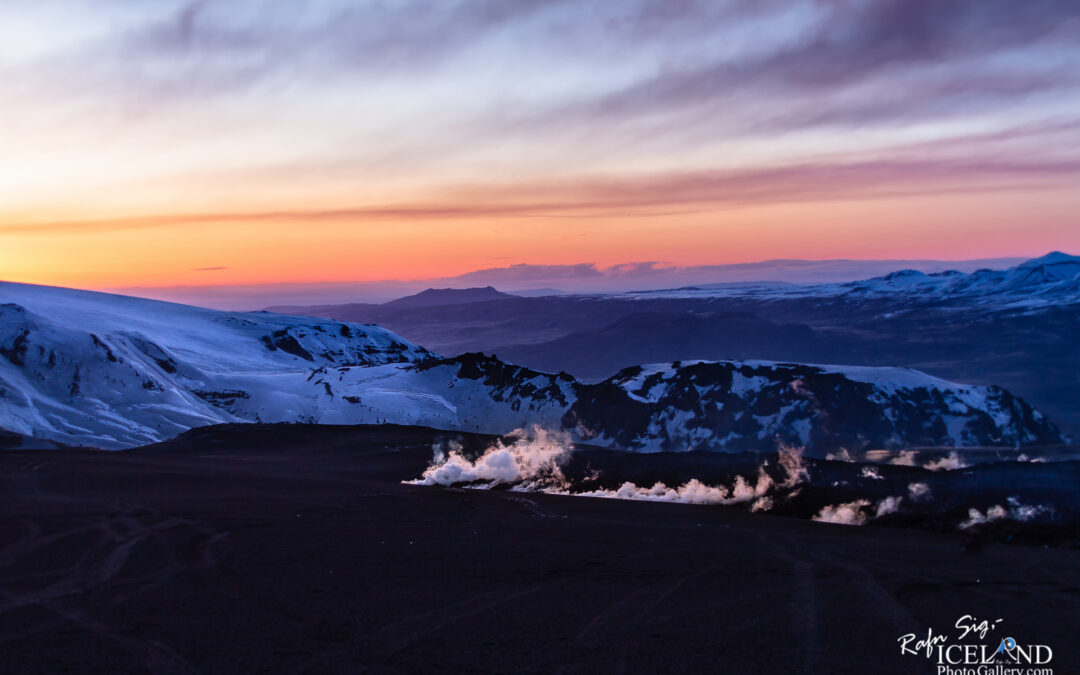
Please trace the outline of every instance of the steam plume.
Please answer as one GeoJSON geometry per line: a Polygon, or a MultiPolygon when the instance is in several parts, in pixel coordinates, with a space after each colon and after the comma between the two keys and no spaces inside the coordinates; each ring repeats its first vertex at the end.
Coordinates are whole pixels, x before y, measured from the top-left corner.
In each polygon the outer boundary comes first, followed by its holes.
{"type": "Polygon", "coordinates": [[[996,521],[1007,519],[1019,522],[1029,522],[1043,516],[1053,515],[1053,507],[1045,505],[1027,505],[1020,503],[1018,499],[1010,496],[1007,500],[1008,508],[1001,505],[991,505],[984,513],[975,508],[969,509],[968,519],[959,524],[959,528],[964,530],[996,521]]]}
{"type": "Polygon", "coordinates": [[[475,460],[470,460],[463,455],[460,444],[452,442],[448,450],[436,446],[434,461],[417,480],[406,482],[417,485],[450,485],[483,482],[489,485],[518,483],[524,481],[558,489],[566,488],[566,481],[560,467],[569,457],[571,446],[567,437],[544,430],[538,426],[527,430],[519,429],[508,434],[509,444],[501,439],[475,460]]]}
{"type": "Polygon", "coordinates": [[[932,499],[931,491],[929,487],[926,483],[918,482],[908,484],[908,489],[909,497],[914,501],[922,501],[932,499]]]}
{"type": "Polygon", "coordinates": [[[870,500],[860,499],[855,501],[834,505],[828,505],[824,507],[812,519],[816,521],[848,525],[861,525],[865,524],[867,517],[865,510],[870,506],[870,500]]]}

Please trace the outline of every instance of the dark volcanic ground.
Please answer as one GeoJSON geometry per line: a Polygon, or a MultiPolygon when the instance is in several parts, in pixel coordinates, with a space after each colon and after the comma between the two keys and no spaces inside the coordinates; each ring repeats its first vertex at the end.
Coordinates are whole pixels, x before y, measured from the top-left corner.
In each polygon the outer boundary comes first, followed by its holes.
{"type": "MultiPolygon", "coordinates": [[[[66,672],[310,672],[525,672],[934,673],[931,661],[899,654],[897,638],[904,633],[948,632],[962,614],[1004,622],[986,641],[996,645],[1004,635],[1053,647],[1055,673],[1076,672],[1080,657],[1074,631],[1080,612],[1080,550],[990,543],[972,548],[963,536],[900,529],[830,525],[724,508],[400,485],[425,469],[439,431],[399,427],[243,426],[197,430],[164,445],[119,453],[72,450],[0,452],[0,671],[7,673],[66,672]]],[[[490,440],[473,436],[475,449],[490,440]]]]}

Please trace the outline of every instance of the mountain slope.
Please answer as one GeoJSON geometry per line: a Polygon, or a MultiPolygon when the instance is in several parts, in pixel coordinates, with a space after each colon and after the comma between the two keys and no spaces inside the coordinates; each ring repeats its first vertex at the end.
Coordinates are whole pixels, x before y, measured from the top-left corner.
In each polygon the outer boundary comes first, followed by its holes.
{"type": "Polygon", "coordinates": [[[602,328],[578,332],[539,344],[501,346],[493,350],[499,357],[542,370],[566,370],[581,378],[595,380],[607,377],[624,367],[636,364],[670,361],[675,359],[736,360],[761,358],[788,361],[824,360],[831,363],[852,350],[848,344],[833,348],[827,336],[822,336],[804,324],[780,323],[764,320],[747,312],[682,313],[674,315],[658,311],[645,311],[627,315],[602,328]]]}
{"type": "MultiPolygon", "coordinates": [[[[418,360],[431,354],[380,328],[262,313],[234,314],[136,298],[40,286],[0,283],[0,428],[66,443],[122,447],[159,440],[197,425],[237,420],[228,410],[228,402],[249,396],[248,388],[280,389],[283,377],[305,377],[314,367],[371,365],[418,360]]],[[[285,409],[274,416],[289,416],[285,409]]]]}
{"type": "Polygon", "coordinates": [[[1054,444],[1064,439],[1040,413],[1000,388],[958,385],[906,369],[822,367],[764,362],[698,362],[632,368],[598,384],[583,384],[567,374],[545,374],[474,353],[446,360],[379,327],[261,313],[233,314],[119,296],[15,284],[0,284],[0,429],[66,444],[121,448],[169,438],[188,428],[222,422],[395,423],[500,434],[533,423],[602,445],[635,450],[727,450],[770,449],[778,442],[802,445],[819,454],[842,447],[854,451],[880,447],[1054,444]]]}

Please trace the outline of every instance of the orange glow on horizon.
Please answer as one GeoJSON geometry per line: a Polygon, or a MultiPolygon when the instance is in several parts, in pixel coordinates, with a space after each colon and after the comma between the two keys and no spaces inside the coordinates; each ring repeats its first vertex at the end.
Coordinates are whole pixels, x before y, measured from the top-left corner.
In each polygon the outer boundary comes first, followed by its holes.
{"type": "Polygon", "coordinates": [[[100,289],[134,286],[194,286],[438,279],[477,270],[523,263],[538,265],[594,263],[601,268],[628,262],[652,261],[681,266],[736,263],[782,258],[817,259],[961,259],[1038,255],[1076,241],[1076,233],[1064,224],[1080,205],[1080,196],[1058,192],[1051,194],[980,194],[711,208],[659,215],[623,214],[553,217],[488,215],[467,217],[394,215],[303,218],[301,214],[264,219],[170,223],[167,217],[150,225],[123,220],[70,227],[29,227],[0,233],[0,269],[5,280],[100,289]],[[1039,226],[1031,231],[1014,227],[1017,221],[1039,226]]]}

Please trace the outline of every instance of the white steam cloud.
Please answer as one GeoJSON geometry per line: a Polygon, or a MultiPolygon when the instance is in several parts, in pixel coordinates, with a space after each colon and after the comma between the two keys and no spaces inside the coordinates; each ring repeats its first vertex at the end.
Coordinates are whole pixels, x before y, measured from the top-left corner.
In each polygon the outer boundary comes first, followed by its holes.
{"type": "MultiPolygon", "coordinates": [[[[434,446],[434,460],[419,479],[404,482],[415,485],[467,485],[480,489],[509,484],[513,489],[590,497],[699,504],[719,504],[723,505],[751,503],[751,511],[766,511],[772,508],[774,501],[768,494],[776,489],[790,490],[809,480],[810,476],[802,456],[802,448],[781,447],[776,458],[784,478],[778,483],[765,471],[767,462],[760,466],[753,480],[737,475],[732,485],[707,485],[694,478],[681,485],[671,487],[659,481],[649,488],[625,481],[618,489],[601,489],[570,493],[570,484],[560,468],[569,458],[573,446],[567,436],[535,427],[529,430],[517,430],[508,435],[509,442],[501,440],[489,448],[478,458],[471,460],[464,455],[460,444],[452,442],[446,447],[434,446]]],[[[587,482],[594,481],[599,477],[594,470],[587,482]]]]}
{"type": "Polygon", "coordinates": [[[934,471],[944,470],[948,471],[955,470],[967,467],[969,465],[962,460],[956,452],[952,452],[948,456],[926,463],[924,468],[934,471]]]}
{"type": "Polygon", "coordinates": [[[919,482],[915,482],[908,485],[908,491],[909,497],[915,502],[933,499],[930,488],[927,483],[919,482]]]}
{"type": "Polygon", "coordinates": [[[846,448],[842,448],[838,453],[827,453],[825,459],[828,461],[841,461],[849,463],[855,462],[855,460],[846,448]]]}
{"type": "Polygon", "coordinates": [[[679,487],[670,487],[659,481],[651,487],[643,487],[628,481],[615,490],[601,489],[573,494],[580,496],[635,500],[727,505],[751,502],[751,511],[769,511],[775,503],[768,493],[776,489],[790,490],[809,480],[810,476],[802,455],[803,449],[783,446],[779,449],[777,461],[784,475],[784,479],[777,483],[765,470],[765,465],[760,466],[753,482],[742,476],[737,476],[731,486],[709,486],[694,478],[679,487]]]}
{"type": "Polygon", "coordinates": [[[894,457],[889,460],[890,464],[902,466],[918,466],[933,471],[947,470],[946,471],[961,469],[970,466],[955,451],[944,457],[932,460],[922,464],[917,461],[918,453],[912,450],[905,450],[900,452],[894,457]]]}
{"type": "MultiPolygon", "coordinates": [[[[709,505],[747,504],[752,512],[770,511],[778,500],[788,500],[799,494],[802,485],[811,479],[800,448],[781,447],[777,455],[778,472],[770,476],[766,460],[752,477],[736,476],[730,484],[708,485],[695,478],[677,486],[669,486],[660,481],[645,487],[628,481],[614,489],[579,491],[565,476],[562,469],[569,459],[573,446],[567,435],[534,427],[527,430],[515,430],[489,447],[478,457],[469,460],[460,443],[454,442],[434,446],[434,460],[418,479],[404,482],[415,485],[465,485],[480,490],[504,484],[514,490],[601,498],[709,505]]],[[[908,483],[906,496],[889,496],[874,502],[867,498],[823,506],[811,519],[815,521],[858,526],[900,511],[906,499],[913,503],[933,500],[930,486],[924,482],[908,483]]],[[[1028,522],[1055,513],[1051,506],[1021,504],[1017,498],[1009,497],[1005,505],[995,504],[983,511],[970,507],[966,519],[957,526],[965,530],[1001,520],[1028,522]]],[[[919,464],[917,451],[901,451],[889,461],[893,465],[920,466],[933,471],[958,469],[967,466],[955,452],[923,464],[919,464]]],[[[885,480],[876,467],[862,466],[859,474],[864,480],[885,480]]],[[[598,481],[601,475],[594,469],[587,467],[587,475],[577,487],[598,481]]],[[[831,459],[850,461],[850,455],[844,451],[831,459]]]]}
{"type": "Polygon", "coordinates": [[[968,519],[959,524],[959,529],[966,530],[981,525],[1006,519],[1021,522],[1029,522],[1043,516],[1052,515],[1054,511],[1052,507],[1045,505],[1027,505],[1020,503],[1016,497],[1008,497],[1007,502],[1008,507],[1000,505],[992,505],[984,513],[975,508],[969,509],[968,519]]]}
{"type": "Polygon", "coordinates": [[[904,466],[917,466],[915,459],[916,455],[915,451],[906,450],[898,453],[896,456],[889,460],[889,464],[904,466]]]}
{"type": "Polygon", "coordinates": [[[659,481],[649,488],[640,487],[631,482],[625,482],[617,490],[597,490],[575,494],[579,496],[635,500],[674,502],[694,504],[716,504],[727,505],[747,502],[760,499],[774,486],[774,480],[760,467],[755,483],[751,483],[742,476],[737,476],[732,486],[708,486],[696,479],[692,479],[679,487],[672,488],[659,481]]]}
{"type": "Polygon", "coordinates": [[[836,524],[862,526],[870,520],[880,518],[898,511],[904,499],[899,496],[888,496],[874,504],[869,499],[860,499],[849,502],[823,507],[811,520],[836,524]]]}
{"type": "Polygon", "coordinates": [[[861,499],[850,502],[834,505],[828,505],[822,508],[818,514],[813,516],[813,520],[823,522],[847,525],[863,525],[867,520],[867,515],[865,511],[870,505],[870,500],[861,499]]]}
{"type": "Polygon", "coordinates": [[[558,489],[565,487],[566,481],[559,466],[568,459],[571,447],[568,437],[550,432],[538,427],[527,430],[518,429],[508,434],[509,444],[500,439],[475,460],[470,460],[463,455],[461,445],[452,441],[447,449],[438,446],[434,448],[435,456],[433,463],[425,470],[420,479],[405,482],[416,485],[441,485],[446,486],[481,482],[489,486],[500,484],[512,484],[527,481],[558,489]]]}
{"type": "Polygon", "coordinates": [[[780,484],[780,488],[791,489],[805,482],[809,482],[810,478],[809,471],[803,460],[803,448],[798,448],[781,445],[778,451],[778,464],[787,476],[780,484]]]}
{"type": "Polygon", "coordinates": [[[903,500],[903,497],[895,496],[889,496],[879,501],[875,508],[875,518],[879,518],[897,512],[903,500]]]}

